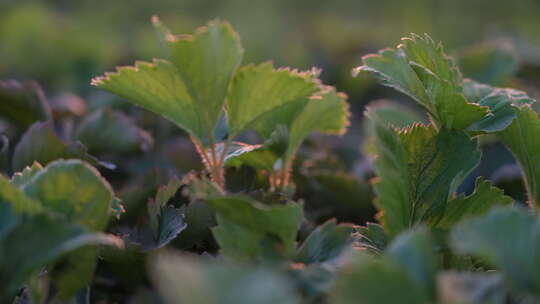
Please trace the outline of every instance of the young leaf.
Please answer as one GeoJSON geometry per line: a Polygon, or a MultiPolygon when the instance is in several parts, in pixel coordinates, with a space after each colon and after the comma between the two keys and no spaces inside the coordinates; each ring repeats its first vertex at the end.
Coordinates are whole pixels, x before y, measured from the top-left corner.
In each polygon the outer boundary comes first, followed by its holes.
{"type": "Polygon", "coordinates": [[[295,261],[307,264],[316,263],[322,263],[330,261],[340,256],[352,242],[351,235],[353,228],[349,225],[336,225],[336,220],[330,220],[315,229],[306,239],[296,253],[295,261]]]}
{"type": "Polygon", "coordinates": [[[358,244],[356,244],[360,249],[365,250],[369,252],[377,255],[382,253],[386,248],[389,242],[389,238],[381,225],[374,223],[369,222],[364,226],[359,228],[357,236],[358,240],[358,244]]]}
{"type": "Polygon", "coordinates": [[[302,204],[290,203],[283,206],[265,206],[260,203],[244,197],[238,196],[216,196],[206,198],[205,201],[216,210],[218,217],[218,226],[212,230],[224,254],[232,257],[249,258],[254,258],[263,254],[261,246],[265,242],[276,242],[280,247],[280,255],[288,256],[292,255],[295,247],[296,236],[303,216],[302,204]],[[245,239],[237,239],[242,236],[245,239]]]}
{"type": "Polygon", "coordinates": [[[522,170],[529,198],[529,203],[533,206],[540,207],[540,191],[539,187],[540,177],[540,140],[538,136],[540,129],[540,120],[537,113],[528,105],[514,106],[516,118],[509,127],[499,133],[498,136],[500,139],[510,150],[519,163],[522,170]]]}
{"type": "Polygon", "coordinates": [[[383,224],[390,234],[394,235],[419,222],[425,222],[431,225],[435,225],[443,215],[447,200],[464,178],[478,163],[480,159],[480,153],[476,140],[472,140],[464,133],[460,131],[451,131],[444,129],[437,133],[432,125],[428,126],[417,124],[401,130],[397,130],[390,127],[374,112],[368,109],[367,116],[373,125],[374,135],[375,168],[378,178],[374,186],[379,197],[375,203],[382,212],[381,217],[383,224]]]}
{"type": "Polygon", "coordinates": [[[491,114],[469,126],[466,130],[488,133],[502,131],[510,125],[516,116],[515,112],[512,105],[528,104],[534,102],[525,92],[512,89],[504,89],[496,88],[486,85],[477,83],[471,80],[466,79],[463,83],[463,92],[467,99],[480,105],[489,107],[491,114]]]}
{"type": "Polygon", "coordinates": [[[540,248],[540,220],[534,215],[517,207],[506,207],[494,209],[481,217],[468,220],[456,226],[452,231],[450,241],[453,248],[458,252],[483,257],[502,271],[514,289],[523,292],[531,292],[540,296],[540,257],[538,249],[540,248]]]}
{"type": "Polygon", "coordinates": [[[299,110],[307,103],[310,96],[319,90],[313,74],[306,72],[301,73],[295,70],[281,69],[276,70],[271,63],[265,63],[257,66],[251,65],[241,68],[235,76],[232,83],[231,91],[228,97],[228,120],[230,136],[234,137],[249,128],[254,128],[262,135],[268,137],[278,124],[288,125],[294,118],[299,110]]]}
{"type": "Polygon", "coordinates": [[[194,35],[174,36],[154,17],[156,26],[161,34],[170,55],[170,61],[156,59],[152,63],[138,62],[132,67],[124,67],[118,68],[116,73],[107,73],[102,77],[93,78],[92,84],[123,97],[144,108],[161,115],[177,124],[205,146],[214,141],[213,134],[221,113],[230,80],[237,67],[241,61],[243,52],[237,35],[227,23],[219,22],[211,22],[205,27],[198,29],[194,35]]]}
{"type": "Polygon", "coordinates": [[[455,198],[449,201],[445,213],[443,217],[437,226],[444,229],[450,229],[453,225],[466,218],[477,216],[481,215],[489,211],[492,207],[506,205],[512,203],[513,199],[511,197],[505,196],[502,190],[492,186],[491,182],[484,180],[480,177],[476,180],[476,184],[474,192],[469,197],[462,194],[455,198]]]}
{"type": "Polygon", "coordinates": [[[136,62],[134,66],[119,67],[115,73],[107,73],[102,77],[97,77],[92,80],[92,84],[127,99],[135,104],[160,115],[166,118],[185,130],[192,136],[199,139],[207,138],[209,130],[206,129],[199,114],[199,107],[194,99],[189,93],[176,67],[171,63],[167,61],[159,59],[154,59],[153,63],[143,62],[136,62]]]}
{"type": "Polygon", "coordinates": [[[166,303],[187,303],[210,304],[228,303],[245,304],[273,304],[277,303],[290,304],[299,304],[300,300],[292,288],[293,282],[289,282],[288,278],[270,269],[255,266],[231,264],[182,255],[170,252],[165,252],[155,256],[152,260],[150,271],[154,282],[166,303]]]}
{"type": "Polygon", "coordinates": [[[166,44],[170,51],[170,60],[177,68],[188,90],[194,101],[198,106],[199,116],[206,128],[212,133],[218,121],[225,101],[231,79],[242,60],[243,52],[239,36],[227,22],[211,21],[207,26],[197,29],[194,35],[167,36],[166,44]]]}
{"type": "Polygon", "coordinates": [[[385,49],[376,54],[369,55],[362,57],[363,65],[354,69],[354,74],[364,71],[375,74],[383,85],[392,87],[414,99],[427,110],[434,122],[439,128],[443,128],[462,130],[489,114],[488,108],[480,105],[468,102],[462,94],[461,90],[461,74],[451,59],[445,54],[441,45],[435,43],[427,34],[423,37],[414,34],[410,37],[403,38],[402,43],[395,49],[385,49]]]}
{"type": "Polygon", "coordinates": [[[285,160],[289,160],[293,157],[303,140],[312,132],[317,131],[328,134],[343,134],[349,123],[348,118],[349,114],[345,95],[337,92],[332,88],[327,87],[318,95],[311,97],[308,103],[303,107],[301,111],[291,124],[288,145],[285,160]]]}

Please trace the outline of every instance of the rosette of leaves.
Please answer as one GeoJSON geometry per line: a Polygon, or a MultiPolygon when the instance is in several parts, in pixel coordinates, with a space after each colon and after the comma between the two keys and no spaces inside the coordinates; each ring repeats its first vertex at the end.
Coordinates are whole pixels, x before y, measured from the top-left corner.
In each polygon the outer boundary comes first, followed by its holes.
{"type": "Polygon", "coordinates": [[[275,175],[278,187],[284,187],[288,182],[288,176],[294,155],[304,138],[314,131],[332,134],[342,134],[348,122],[348,110],[344,95],[336,92],[334,88],[323,86],[317,78],[317,72],[300,72],[286,68],[276,69],[269,63],[240,67],[243,51],[238,35],[227,22],[212,21],[191,35],[174,35],[154,16],[153,22],[167,55],[167,59],[155,59],[151,62],[136,62],[134,66],[119,67],[116,72],[92,79],[92,84],[127,99],[135,104],[160,115],[173,122],[189,134],[213,180],[223,188],[225,184],[223,171],[224,163],[231,158],[263,147],[234,143],[234,139],[248,130],[255,130],[263,139],[268,139],[278,126],[287,129],[284,149],[272,150],[265,166],[280,173],[275,175]]]}
{"type": "Polygon", "coordinates": [[[363,57],[363,65],[354,70],[354,74],[365,72],[375,75],[381,83],[404,93],[416,101],[427,113],[430,119],[429,124],[416,122],[404,127],[387,109],[376,106],[368,107],[366,114],[369,120],[368,129],[371,139],[366,150],[375,158],[374,164],[377,175],[374,185],[377,195],[376,204],[381,212],[380,218],[386,231],[392,236],[422,221],[431,227],[447,229],[462,218],[486,212],[491,206],[509,204],[512,200],[488,182],[481,179],[477,180],[475,192],[468,196],[455,196],[454,192],[468,174],[478,165],[481,155],[476,137],[484,134],[493,133],[504,137],[520,119],[518,111],[533,101],[524,93],[511,89],[498,89],[463,78],[453,60],[445,54],[442,45],[434,42],[429,36],[413,35],[404,39],[396,49],[388,49],[363,57]]]}

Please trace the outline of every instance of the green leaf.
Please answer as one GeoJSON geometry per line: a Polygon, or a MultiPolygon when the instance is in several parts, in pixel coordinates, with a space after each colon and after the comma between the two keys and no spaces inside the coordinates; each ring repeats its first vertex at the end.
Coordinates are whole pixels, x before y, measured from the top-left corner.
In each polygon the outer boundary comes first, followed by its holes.
{"type": "Polygon", "coordinates": [[[199,140],[208,136],[207,132],[199,114],[199,107],[193,98],[189,93],[176,67],[171,63],[167,61],[159,59],[154,59],[153,63],[143,62],[136,62],[134,66],[119,67],[115,73],[107,73],[102,77],[97,77],[92,80],[92,84],[127,99],[135,104],[160,115],[173,122],[199,140]]]}
{"type": "Polygon", "coordinates": [[[68,220],[75,222],[88,229],[94,231],[102,231],[107,224],[111,205],[113,197],[112,189],[95,168],[79,160],[59,160],[51,163],[34,175],[31,180],[24,185],[22,189],[29,197],[41,202],[46,209],[55,211],[66,216],[68,220]]]}
{"type": "Polygon", "coordinates": [[[528,95],[520,90],[495,88],[487,85],[477,83],[471,80],[466,79],[463,83],[464,94],[468,99],[481,105],[489,107],[491,114],[485,117],[468,127],[467,130],[485,132],[493,132],[502,131],[510,125],[516,116],[515,112],[512,105],[527,104],[534,102],[528,95]]]}
{"type": "MultiPolygon", "coordinates": [[[[44,214],[32,216],[22,215],[16,226],[12,228],[0,242],[0,282],[0,303],[11,303],[17,290],[29,279],[30,275],[38,271],[47,264],[56,260],[67,253],[83,246],[95,244],[118,244],[115,239],[102,234],[90,233],[76,225],[54,220],[44,214]]],[[[17,217],[14,213],[9,217],[17,217]]]]}
{"type": "Polygon", "coordinates": [[[35,162],[30,166],[25,167],[22,171],[14,173],[11,179],[11,184],[12,184],[18,187],[22,187],[25,184],[37,173],[41,170],[43,169],[43,168],[39,162],[35,162]]]}
{"type": "Polygon", "coordinates": [[[415,228],[417,229],[407,231],[399,235],[390,245],[385,252],[386,256],[390,257],[401,266],[411,279],[424,289],[424,294],[428,294],[431,298],[435,298],[436,290],[435,284],[438,267],[438,262],[434,254],[433,243],[428,230],[424,228],[415,228]]]}
{"type": "MultiPolygon", "coordinates": [[[[369,103],[368,107],[372,112],[376,112],[376,115],[385,121],[390,125],[396,128],[403,128],[411,125],[417,122],[425,123],[425,122],[420,115],[408,107],[405,106],[400,103],[394,101],[384,100],[378,100],[369,103]]],[[[372,135],[372,131],[368,130],[367,133],[372,135]]],[[[367,124],[367,129],[371,126],[367,124]]]]}
{"type": "Polygon", "coordinates": [[[28,81],[21,83],[14,80],[7,81],[0,81],[0,112],[2,117],[23,127],[26,127],[37,121],[46,121],[52,118],[51,110],[43,92],[40,86],[35,81],[28,81]]]}
{"type": "Polygon", "coordinates": [[[245,197],[229,195],[231,196],[208,197],[204,200],[218,213],[218,226],[212,230],[224,255],[245,259],[255,258],[266,253],[261,248],[264,242],[276,242],[279,247],[278,255],[291,256],[294,252],[296,236],[303,217],[302,204],[291,203],[281,206],[267,206],[245,197]]]}
{"type": "Polygon", "coordinates": [[[42,212],[44,208],[40,202],[33,199],[29,197],[15,185],[12,185],[9,180],[2,175],[0,175],[0,203],[6,203],[11,205],[14,211],[22,213],[34,214],[42,212]]]}
{"type": "Polygon", "coordinates": [[[443,229],[449,229],[454,225],[460,221],[467,218],[481,215],[486,213],[493,207],[511,204],[513,200],[511,197],[504,195],[504,191],[493,186],[490,181],[483,180],[482,177],[477,178],[474,192],[468,196],[462,194],[455,198],[449,201],[444,216],[438,224],[437,226],[443,229]]]}
{"type": "Polygon", "coordinates": [[[498,137],[510,150],[519,163],[522,170],[529,198],[529,203],[538,208],[540,205],[540,189],[538,186],[540,182],[540,139],[537,134],[540,134],[540,120],[537,113],[528,105],[515,106],[516,118],[508,128],[498,133],[498,137]]]}
{"type": "Polygon", "coordinates": [[[208,130],[214,130],[224,104],[230,81],[242,60],[243,52],[239,36],[227,22],[211,21],[204,27],[197,29],[195,35],[184,35],[176,36],[168,35],[167,44],[170,51],[170,60],[177,68],[190,94],[198,105],[200,116],[208,130]]]}
{"type": "Polygon", "coordinates": [[[384,49],[375,54],[370,54],[362,57],[362,61],[363,65],[358,67],[353,70],[353,76],[357,76],[359,73],[364,72],[374,74],[381,83],[381,84],[392,88],[410,97],[415,100],[425,108],[428,112],[433,113],[433,106],[431,101],[422,82],[413,70],[403,52],[395,49],[384,49]]]}
{"type": "Polygon", "coordinates": [[[149,200],[148,205],[149,223],[152,230],[155,242],[155,247],[159,248],[164,246],[174,239],[178,234],[186,228],[186,224],[184,218],[184,212],[171,205],[167,205],[167,202],[172,199],[182,184],[182,182],[177,178],[173,178],[168,184],[159,188],[155,198],[149,200]]]}
{"type": "Polygon", "coordinates": [[[75,133],[75,138],[83,143],[92,153],[109,152],[122,152],[124,153],[138,151],[145,151],[149,149],[153,146],[153,138],[149,133],[139,127],[129,118],[121,112],[114,111],[109,108],[102,108],[87,116],[79,125],[75,133]]]}
{"type": "Polygon", "coordinates": [[[255,266],[231,264],[216,260],[212,261],[194,257],[180,255],[169,252],[164,252],[154,257],[150,268],[153,280],[163,298],[166,303],[187,303],[210,304],[228,303],[243,304],[273,304],[277,303],[290,304],[300,303],[300,299],[296,294],[289,279],[270,269],[255,266]]]}
{"type": "Polygon", "coordinates": [[[253,128],[267,138],[278,124],[288,125],[307,102],[312,95],[320,90],[312,73],[286,69],[274,69],[270,62],[258,65],[249,65],[240,69],[233,79],[230,93],[227,99],[227,116],[231,139],[249,128],[253,128]]]}
{"type": "Polygon", "coordinates": [[[149,224],[152,229],[157,233],[159,226],[159,218],[161,211],[161,209],[167,205],[168,201],[174,197],[178,190],[182,185],[182,181],[176,177],[173,177],[167,184],[159,187],[155,196],[155,198],[149,199],[148,204],[149,224]]]}
{"type": "Polygon", "coordinates": [[[375,223],[367,222],[366,225],[359,228],[357,237],[358,239],[358,246],[362,249],[373,254],[381,254],[386,248],[389,242],[389,238],[381,225],[375,223]]]}
{"type": "Polygon", "coordinates": [[[452,247],[459,253],[470,254],[484,258],[501,270],[514,289],[523,292],[531,292],[540,296],[540,257],[539,253],[540,245],[540,222],[537,216],[525,210],[514,207],[495,208],[481,217],[468,220],[456,226],[451,232],[450,241],[452,247]]]}
{"type": "Polygon", "coordinates": [[[376,204],[381,211],[381,220],[390,235],[395,235],[418,222],[425,222],[432,226],[436,225],[442,216],[448,200],[451,195],[467,175],[479,162],[481,153],[478,149],[477,141],[469,138],[464,132],[443,129],[438,134],[432,125],[427,126],[419,124],[400,130],[389,127],[383,119],[368,108],[367,115],[373,125],[374,135],[375,170],[379,179],[373,184],[378,197],[376,204]]]}
{"type": "Polygon", "coordinates": [[[290,126],[290,132],[287,150],[285,160],[291,159],[303,140],[312,132],[316,131],[327,134],[343,134],[349,124],[348,117],[349,116],[348,105],[346,102],[346,95],[336,92],[332,87],[327,87],[319,94],[311,97],[308,103],[303,107],[301,112],[290,126]]]}
{"type": "Polygon", "coordinates": [[[362,71],[374,74],[383,85],[390,86],[414,99],[427,110],[438,128],[443,128],[462,130],[489,114],[489,108],[468,102],[462,94],[461,83],[461,74],[451,59],[445,54],[441,44],[435,43],[428,35],[420,36],[414,34],[410,37],[403,38],[397,49],[385,49],[376,54],[367,55],[362,58],[363,65],[354,70],[354,75],[362,71]]]}
{"type": "Polygon", "coordinates": [[[172,36],[158,19],[154,18],[155,25],[170,55],[170,61],[158,59],[151,63],[139,62],[132,67],[124,67],[118,68],[116,73],[107,73],[102,77],[93,78],[92,84],[116,94],[129,100],[139,106],[163,116],[175,123],[204,145],[213,142],[213,133],[222,111],[230,81],[233,75],[241,61],[243,52],[238,37],[229,24],[222,22],[211,22],[205,27],[199,28],[194,35],[172,36]]]}
{"type": "Polygon", "coordinates": [[[28,129],[15,147],[14,154],[12,161],[12,167],[14,171],[22,171],[26,166],[30,166],[36,161],[43,165],[47,165],[48,163],[61,158],[78,158],[86,161],[94,165],[101,165],[111,169],[115,167],[101,162],[87,153],[86,148],[80,142],[64,143],[55,133],[53,127],[52,122],[37,122],[28,129]]]}
{"type": "Polygon", "coordinates": [[[392,303],[409,304],[425,304],[430,303],[428,295],[423,292],[425,291],[405,273],[401,266],[389,257],[378,259],[362,254],[357,254],[349,265],[345,265],[330,297],[330,303],[343,304],[355,304],[359,303],[368,304],[392,303]]]}
{"type": "MultiPolygon", "coordinates": [[[[31,180],[24,185],[22,189],[29,197],[41,202],[44,208],[65,216],[66,220],[80,225],[90,231],[100,232],[104,230],[108,221],[114,196],[110,185],[104,180],[96,169],[78,160],[60,160],[51,163],[33,176],[31,180]]],[[[53,271],[53,277],[58,284],[60,297],[66,298],[72,295],[90,281],[94,271],[97,254],[97,248],[83,248],[69,255],[64,262],[62,267],[57,271],[53,271]]]]}
{"type": "Polygon", "coordinates": [[[245,147],[239,147],[238,152],[232,153],[226,156],[225,166],[238,167],[245,165],[260,169],[266,170],[269,172],[273,172],[279,164],[280,157],[284,154],[287,149],[289,140],[289,129],[284,125],[278,125],[268,138],[263,145],[250,145],[245,147]]]}
{"type": "Polygon", "coordinates": [[[336,225],[336,220],[330,220],[315,229],[306,239],[296,253],[295,261],[307,264],[316,263],[322,263],[327,262],[339,257],[350,245],[352,241],[351,236],[353,229],[351,225],[336,225]]]}

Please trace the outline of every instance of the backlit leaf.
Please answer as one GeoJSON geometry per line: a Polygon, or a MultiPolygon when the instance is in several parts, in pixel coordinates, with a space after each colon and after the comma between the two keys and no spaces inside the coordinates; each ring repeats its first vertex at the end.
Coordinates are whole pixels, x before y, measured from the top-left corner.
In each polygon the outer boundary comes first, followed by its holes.
{"type": "Polygon", "coordinates": [[[381,212],[381,221],[390,234],[394,235],[418,222],[424,222],[435,226],[443,214],[449,197],[466,176],[478,163],[480,159],[480,153],[476,140],[472,140],[464,132],[458,131],[441,130],[438,134],[432,125],[427,126],[418,124],[399,130],[388,126],[385,121],[374,112],[368,109],[367,116],[373,125],[374,137],[375,169],[378,177],[374,185],[378,197],[376,203],[381,212]]]}
{"type": "Polygon", "coordinates": [[[170,56],[170,61],[158,59],[151,63],[139,62],[132,67],[121,67],[114,73],[108,73],[104,76],[93,79],[92,84],[116,94],[129,100],[137,105],[161,115],[177,124],[204,145],[213,142],[213,133],[221,114],[230,80],[241,61],[243,52],[237,35],[227,23],[221,22],[211,22],[205,27],[198,29],[194,35],[172,36],[158,19],[154,17],[154,22],[170,56]]]}
{"type": "Polygon", "coordinates": [[[419,36],[414,34],[402,39],[402,43],[395,49],[385,49],[376,54],[367,55],[362,58],[363,65],[354,69],[354,74],[361,72],[373,73],[383,85],[389,86],[411,97],[423,106],[430,115],[438,128],[445,128],[462,130],[489,114],[488,108],[480,105],[468,102],[462,94],[461,81],[461,75],[451,58],[445,54],[441,44],[437,44],[428,36],[419,36]]]}

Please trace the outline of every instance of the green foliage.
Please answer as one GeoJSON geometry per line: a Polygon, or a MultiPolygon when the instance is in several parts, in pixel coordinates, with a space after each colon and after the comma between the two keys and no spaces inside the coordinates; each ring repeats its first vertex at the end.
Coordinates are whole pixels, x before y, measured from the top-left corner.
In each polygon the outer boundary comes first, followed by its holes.
{"type": "Polygon", "coordinates": [[[164,252],[154,258],[153,278],[166,303],[199,303],[203,304],[224,303],[268,304],[275,303],[284,303],[289,304],[300,303],[299,297],[295,293],[286,277],[273,270],[262,267],[255,267],[247,269],[241,265],[225,263],[207,259],[199,258],[164,252]]]}
{"type": "Polygon", "coordinates": [[[492,186],[490,182],[478,178],[476,181],[476,186],[474,192],[469,196],[461,195],[449,201],[444,216],[438,224],[439,228],[448,229],[454,225],[468,217],[473,217],[477,215],[481,215],[485,213],[494,206],[511,204],[513,200],[511,197],[505,196],[502,190],[492,186]]]}
{"type": "Polygon", "coordinates": [[[378,197],[376,203],[382,212],[381,221],[390,234],[396,234],[419,222],[425,222],[433,226],[442,218],[450,196],[465,177],[478,163],[480,159],[480,153],[477,142],[471,139],[461,131],[442,130],[438,133],[433,126],[416,124],[400,130],[390,126],[379,116],[377,110],[371,112],[368,108],[367,115],[373,125],[374,149],[376,154],[375,167],[379,180],[373,185],[378,197]]]}
{"type": "Polygon", "coordinates": [[[149,150],[153,144],[153,139],[149,133],[139,127],[130,119],[120,112],[114,111],[108,108],[100,109],[89,115],[80,123],[75,133],[75,138],[84,144],[88,148],[91,153],[108,152],[115,151],[125,153],[149,150]]]}
{"type": "MultiPolygon", "coordinates": [[[[20,174],[15,176],[12,184],[5,178],[1,177],[0,182],[2,189],[2,202],[11,204],[16,211],[32,214],[47,212],[53,214],[67,225],[79,225],[67,231],[65,236],[59,235],[59,239],[51,239],[51,247],[89,232],[102,232],[107,224],[113,199],[113,194],[109,185],[94,168],[78,160],[59,160],[51,163],[43,168],[38,164],[34,164],[32,168],[28,168],[20,174]]],[[[94,247],[85,247],[72,252],[62,260],[61,267],[51,269],[51,275],[58,289],[59,297],[70,297],[92,279],[98,250],[94,247]]],[[[84,242],[79,245],[62,249],[60,253],[64,253],[85,244],[84,242]]],[[[58,258],[59,253],[50,258],[58,258]]],[[[52,237],[58,232],[52,232],[52,237]]],[[[29,244],[35,245],[29,240],[29,244]]]]}
{"type": "Polygon", "coordinates": [[[0,247],[10,251],[4,255],[2,271],[5,282],[9,281],[6,276],[13,275],[14,280],[7,287],[6,294],[12,296],[16,289],[34,272],[47,263],[57,259],[62,255],[66,257],[61,262],[62,268],[50,268],[51,276],[58,289],[59,297],[70,297],[92,279],[98,249],[91,247],[78,248],[86,244],[99,243],[113,243],[112,239],[96,234],[103,231],[108,220],[113,196],[110,186],[101,177],[94,168],[78,160],[54,161],[43,169],[38,163],[14,177],[12,185],[7,179],[0,177],[2,206],[9,203],[8,207],[22,214],[13,216],[13,225],[20,220],[20,227],[12,231],[0,247]],[[66,253],[76,249],[66,256],[66,253]],[[30,263],[26,267],[24,263],[30,263]]]}
{"type": "Polygon", "coordinates": [[[115,244],[112,240],[104,235],[89,232],[77,225],[59,220],[42,213],[34,215],[14,213],[11,206],[2,202],[0,208],[2,219],[0,226],[0,257],[2,257],[0,264],[0,303],[10,303],[18,289],[27,281],[31,275],[39,272],[43,266],[56,260],[67,253],[83,246],[95,244],[115,244]]]}
{"type": "Polygon", "coordinates": [[[103,165],[107,167],[112,168],[110,164],[103,163],[87,153],[86,147],[79,142],[74,142],[66,143],[59,138],[55,133],[51,122],[37,122],[28,129],[15,147],[14,154],[12,161],[12,166],[15,172],[20,171],[36,162],[45,165],[52,161],[63,158],[78,158],[86,161],[94,165],[103,165]]]}
{"type": "Polygon", "coordinates": [[[488,262],[502,270],[506,278],[514,289],[520,292],[529,292],[540,296],[540,279],[538,273],[540,257],[537,252],[540,245],[539,230],[539,222],[537,216],[515,207],[495,209],[481,217],[463,222],[454,228],[451,235],[451,244],[457,251],[486,258],[488,262]]]}
{"type": "Polygon", "coordinates": [[[216,210],[218,227],[213,228],[213,233],[225,256],[243,259],[251,259],[265,257],[291,257],[294,252],[295,242],[298,229],[303,218],[302,205],[292,202],[282,206],[266,206],[248,198],[237,196],[226,196],[222,197],[208,197],[204,200],[216,210]]]}
{"type": "Polygon", "coordinates": [[[383,257],[377,259],[361,253],[354,256],[341,275],[332,294],[333,303],[416,303],[430,303],[434,292],[434,277],[438,266],[432,250],[429,233],[423,229],[417,229],[403,234],[396,238],[390,245],[389,249],[383,257]]]}
{"type": "Polygon", "coordinates": [[[223,166],[233,139],[250,129],[255,129],[263,138],[268,138],[278,126],[286,126],[291,132],[284,155],[277,155],[282,161],[280,179],[281,187],[286,186],[294,154],[303,140],[313,131],[341,135],[348,123],[348,113],[344,95],[336,93],[334,89],[320,85],[315,72],[302,72],[286,69],[274,69],[272,64],[251,65],[238,69],[243,53],[238,36],[227,22],[214,21],[196,31],[194,35],[174,36],[155,16],[153,22],[169,60],[155,59],[152,63],[140,62],[130,67],[119,67],[115,73],[107,73],[102,77],[93,78],[92,84],[121,96],[144,108],[159,114],[175,123],[190,135],[214,181],[224,189],[223,166]],[[222,144],[218,143],[221,139],[218,134],[224,133],[218,123],[225,114],[228,137],[222,144]]]}
{"type": "Polygon", "coordinates": [[[2,118],[7,119],[23,127],[27,127],[37,121],[44,121],[51,118],[51,110],[48,104],[46,103],[44,94],[40,86],[35,82],[30,81],[28,82],[22,83],[12,80],[10,81],[0,81],[0,111],[2,118]]]}
{"type": "Polygon", "coordinates": [[[352,227],[347,225],[336,225],[335,220],[331,220],[316,228],[306,239],[296,253],[295,261],[307,264],[325,262],[330,261],[340,256],[345,248],[350,245],[352,241],[351,237],[352,227]]]}
{"type": "MultiPolygon", "coordinates": [[[[242,65],[243,51],[238,35],[227,22],[213,21],[189,35],[176,36],[154,16],[153,22],[165,58],[137,63],[93,79],[92,84],[127,99],[144,110],[127,106],[106,95],[96,95],[87,100],[65,92],[47,101],[36,84],[0,81],[1,116],[0,133],[0,174],[0,303],[65,303],[122,302],[145,303],[444,303],[536,304],[540,298],[538,227],[537,151],[538,119],[531,97],[519,90],[494,87],[464,78],[452,58],[447,56],[441,45],[426,35],[405,37],[399,46],[366,56],[354,73],[365,72],[416,101],[423,113],[392,101],[376,101],[367,106],[366,122],[352,125],[364,127],[362,134],[348,134],[344,145],[333,139],[309,140],[302,150],[301,145],[313,132],[342,135],[350,122],[346,96],[321,82],[317,68],[306,72],[276,67],[271,63],[242,65]],[[494,152],[503,144],[511,150],[522,170],[531,208],[508,207],[513,202],[504,179],[517,177],[519,168],[494,152]],[[92,154],[119,164],[116,170],[87,153],[86,146],[92,154]],[[366,156],[359,155],[357,144],[361,138],[366,156]],[[193,152],[185,135],[189,137],[197,149],[193,152]],[[197,157],[207,170],[199,172],[197,157]],[[118,245],[103,250],[95,245],[118,245]]],[[[496,52],[479,65],[490,71],[466,70],[479,80],[502,84],[515,72],[508,56],[496,52]]],[[[518,77],[510,84],[526,88],[518,77]]]]}
{"type": "Polygon", "coordinates": [[[381,83],[391,87],[407,95],[415,100],[427,111],[436,127],[461,130],[468,129],[487,132],[500,131],[505,127],[494,126],[492,122],[496,123],[500,114],[492,108],[496,105],[491,102],[487,104],[472,100],[468,100],[463,91],[461,73],[451,58],[446,55],[441,44],[437,44],[428,35],[421,37],[414,34],[410,37],[403,38],[402,43],[395,49],[386,49],[377,54],[368,55],[363,57],[363,65],[355,69],[353,73],[367,72],[375,74],[381,83]]]}
{"type": "Polygon", "coordinates": [[[527,105],[513,107],[516,113],[516,118],[508,128],[498,134],[502,142],[508,147],[519,162],[522,169],[529,196],[529,201],[533,206],[538,207],[540,203],[540,190],[537,185],[540,178],[540,161],[538,154],[540,147],[540,143],[537,135],[540,130],[540,120],[537,114],[532,108],[527,105]]]}
{"type": "Polygon", "coordinates": [[[163,247],[177,236],[182,231],[186,228],[186,225],[183,212],[171,205],[167,205],[168,201],[176,194],[181,185],[181,181],[174,177],[168,184],[159,188],[154,199],[150,199],[148,203],[149,225],[153,232],[153,236],[157,247],[163,247]]]}

